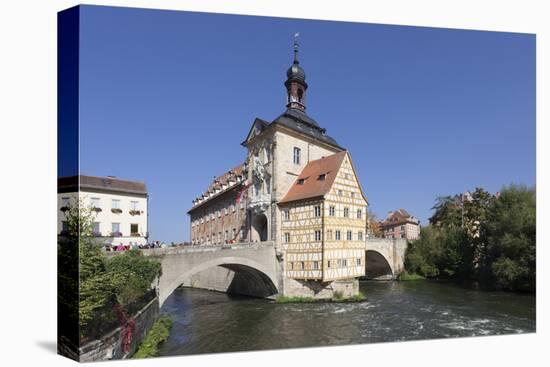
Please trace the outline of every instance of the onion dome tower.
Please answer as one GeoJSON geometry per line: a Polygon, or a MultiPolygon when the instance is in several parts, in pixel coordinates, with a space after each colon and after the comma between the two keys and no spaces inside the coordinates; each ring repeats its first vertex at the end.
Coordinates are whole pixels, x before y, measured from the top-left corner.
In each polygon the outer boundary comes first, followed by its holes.
{"type": "Polygon", "coordinates": [[[287,79],[284,84],[287,90],[287,108],[297,109],[305,111],[306,107],[305,102],[305,97],[308,86],[305,80],[306,78],[304,69],[299,65],[298,54],[298,50],[299,46],[297,41],[298,33],[294,37],[294,60],[292,65],[287,71],[287,79]]]}

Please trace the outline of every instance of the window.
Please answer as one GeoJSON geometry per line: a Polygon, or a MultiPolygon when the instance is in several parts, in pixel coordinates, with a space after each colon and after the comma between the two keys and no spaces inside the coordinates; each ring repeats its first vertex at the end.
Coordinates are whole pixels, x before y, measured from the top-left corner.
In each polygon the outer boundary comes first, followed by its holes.
{"type": "Polygon", "coordinates": [[[112,223],[112,232],[115,233],[120,232],[120,223],[112,223]]]}
{"type": "Polygon", "coordinates": [[[218,243],[221,243],[222,241],[222,234],[221,230],[218,234],[218,243]]]}
{"type": "Polygon", "coordinates": [[[319,269],[319,265],[318,261],[314,261],[313,264],[313,270],[317,270],[319,269]]]}
{"type": "Polygon", "coordinates": [[[237,234],[236,229],[237,228],[233,228],[232,231],[232,239],[236,239],[237,234]]]}
{"type": "Polygon", "coordinates": [[[100,198],[91,198],[91,207],[94,208],[100,208],[100,198]]]}
{"type": "Polygon", "coordinates": [[[138,224],[130,224],[131,230],[132,231],[130,231],[132,235],[140,233],[139,232],[139,228],[138,224]]]}
{"type": "Polygon", "coordinates": [[[300,148],[296,147],[294,147],[293,152],[293,160],[294,164],[300,165],[300,155],[301,151],[300,148]]]}
{"type": "Polygon", "coordinates": [[[305,269],[305,263],[304,262],[300,262],[300,269],[303,270],[305,269]]]}
{"type": "Polygon", "coordinates": [[[347,173],[345,173],[344,176],[346,180],[349,179],[349,174],[347,173]]]}
{"type": "Polygon", "coordinates": [[[351,194],[350,192],[351,198],[355,198],[355,192],[351,192],[351,194]]]}
{"type": "Polygon", "coordinates": [[[299,185],[303,185],[305,183],[305,179],[301,178],[300,179],[299,178],[297,182],[299,185]]]}
{"type": "Polygon", "coordinates": [[[227,229],[225,232],[225,235],[224,240],[227,242],[229,239],[229,233],[227,229]]]}
{"type": "Polygon", "coordinates": [[[70,203],[70,198],[68,197],[62,197],[61,200],[61,206],[64,207],[68,207],[70,203]]]}
{"type": "Polygon", "coordinates": [[[341,238],[341,232],[340,230],[336,230],[335,233],[335,238],[336,240],[340,240],[341,238]]]}
{"type": "Polygon", "coordinates": [[[316,217],[320,217],[321,215],[321,210],[320,206],[315,206],[314,209],[314,216],[316,217]]]}
{"type": "Polygon", "coordinates": [[[290,214],[289,210],[284,210],[283,213],[283,219],[285,220],[289,220],[290,218],[290,214]]]}
{"type": "Polygon", "coordinates": [[[99,234],[100,232],[100,222],[92,222],[92,233],[95,234],[99,234]]]}
{"type": "Polygon", "coordinates": [[[112,201],[111,208],[114,209],[120,209],[120,200],[116,199],[112,199],[112,201]]]}
{"type": "Polygon", "coordinates": [[[286,232],[288,233],[284,233],[284,242],[286,243],[290,243],[290,233],[286,232]]]}
{"type": "Polygon", "coordinates": [[[356,260],[356,264],[357,266],[361,266],[361,258],[357,258],[356,260]]]}
{"type": "Polygon", "coordinates": [[[361,241],[363,240],[363,233],[364,232],[360,231],[358,233],[358,240],[361,241]]]}
{"type": "Polygon", "coordinates": [[[327,267],[330,268],[331,266],[331,260],[328,260],[327,263],[327,267]]]}
{"type": "Polygon", "coordinates": [[[347,240],[350,240],[351,242],[352,238],[352,231],[347,231],[347,240]]]}
{"type": "Polygon", "coordinates": [[[324,181],[326,178],[326,174],[322,174],[321,175],[320,174],[318,178],[320,181],[324,181]]]}
{"type": "Polygon", "coordinates": [[[347,259],[343,259],[342,262],[342,266],[346,267],[347,265],[347,259]]]}
{"type": "Polygon", "coordinates": [[[338,196],[343,196],[343,191],[342,190],[338,190],[338,196]]]}
{"type": "Polygon", "coordinates": [[[236,209],[234,204],[232,204],[231,207],[231,211],[234,212],[235,212],[236,209]]]}
{"type": "Polygon", "coordinates": [[[221,210],[218,210],[217,212],[217,216],[220,217],[221,217],[221,210]]]}
{"type": "Polygon", "coordinates": [[[363,210],[359,209],[357,211],[357,218],[360,219],[362,218],[362,211],[363,210]]]}
{"type": "Polygon", "coordinates": [[[349,217],[349,208],[345,207],[343,212],[344,216],[345,217],[349,217]]]}
{"type": "Polygon", "coordinates": [[[67,232],[69,230],[68,223],[67,221],[62,221],[62,232],[67,232]]]}
{"type": "Polygon", "coordinates": [[[321,239],[321,232],[320,230],[316,230],[315,233],[315,241],[320,241],[321,239]]]}
{"type": "Polygon", "coordinates": [[[328,240],[332,240],[333,231],[331,230],[327,230],[327,238],[328,240]]]}
{"type": "Polygon", "coordinates": [[[329,216],[335,216],[335,208],[334,206],[330,206],[329,209],[329,216]]]}
{"type": "Polygon", "coordinates": [[[131,201],[130,204],[130,210],[135,210],[135,211],[139,210],[139,202],[137,201],[131,201]]]}

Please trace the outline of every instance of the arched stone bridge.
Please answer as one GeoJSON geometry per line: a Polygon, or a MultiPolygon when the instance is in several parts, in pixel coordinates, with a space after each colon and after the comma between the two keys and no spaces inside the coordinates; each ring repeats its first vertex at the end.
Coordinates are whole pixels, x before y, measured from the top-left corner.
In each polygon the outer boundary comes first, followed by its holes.
{"type": "Polygon", "coordinates": [[[395,279],[404,269],[405,252],[407,247],[407,239],[402,239],[368,238],[366,242],[366,278],[369,279],[386,280],[395,279]]]}
{"type": "Polygon", "coordinates": [[[262,242],[251,244],[240,244],[229,246],[212,246],[153,249],[142,251],[147,256],[157,257],[161,261],[162,273],[158,281],[159,302],[161,306],[177,287],[181,285],[265,298],[272,297],[278,293],[280,283],[277,259],[273,242],[262,242]]]}
{"type": "MultiPolygon", "coordinates": [[[[229,246],[200,246],[143,250],[144,255],[158,258],[162,265],[162,274],[158,281],[159,302],[161,306],[178,286],[186,286],[265,298],[275,297],[282,290],[283,278],[273,241],[248,244],[236,244],[229,246]]],[[[406,240],[369,238],[366,244],[366,279],[393,280],[403,269],[404,256],[407,244],[406,240]]]]}

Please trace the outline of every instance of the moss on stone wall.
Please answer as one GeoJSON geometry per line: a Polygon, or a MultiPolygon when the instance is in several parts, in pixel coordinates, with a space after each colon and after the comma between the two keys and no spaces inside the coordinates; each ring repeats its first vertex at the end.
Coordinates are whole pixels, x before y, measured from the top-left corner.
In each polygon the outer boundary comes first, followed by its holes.
{"type": "Polygon", "coordinates": [[[168,339],[172,325],[172,319],[167,315],[163,315],[157,320],[145,338],[132,358],[143,358],[154,357],[159,355],[159,346],[168,339]]]}

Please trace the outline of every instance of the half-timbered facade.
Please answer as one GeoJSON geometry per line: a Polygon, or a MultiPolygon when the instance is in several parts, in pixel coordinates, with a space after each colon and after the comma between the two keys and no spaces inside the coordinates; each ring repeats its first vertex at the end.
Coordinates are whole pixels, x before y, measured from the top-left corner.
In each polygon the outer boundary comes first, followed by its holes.
{"type": "Polygon", "coordinates": [[[286,276],[294,279],[328,281],[355,278],[364,275],[365,263],[365,248],[367,221],[366,212],[367,202],[358,180],[348,152],[344,151],[311,162],[306,166],[285,197],[279,204],[282,212],[281,228],[283,247],[286,255],[285,270],[286,276]]]}

